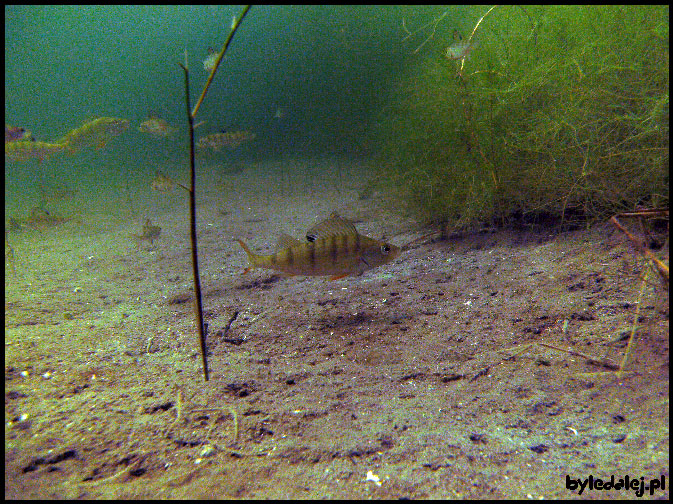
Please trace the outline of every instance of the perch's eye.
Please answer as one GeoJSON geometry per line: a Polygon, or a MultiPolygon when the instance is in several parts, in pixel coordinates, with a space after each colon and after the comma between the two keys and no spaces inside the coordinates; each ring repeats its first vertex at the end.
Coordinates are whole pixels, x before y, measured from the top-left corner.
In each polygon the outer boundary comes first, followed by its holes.
{"type": "Polygon", "coordinates": [[[381,252],[383,255],[387,255],[390,251],[391,249],[389,245],[387,244],[385,244],[381,246],[381,252]]]}

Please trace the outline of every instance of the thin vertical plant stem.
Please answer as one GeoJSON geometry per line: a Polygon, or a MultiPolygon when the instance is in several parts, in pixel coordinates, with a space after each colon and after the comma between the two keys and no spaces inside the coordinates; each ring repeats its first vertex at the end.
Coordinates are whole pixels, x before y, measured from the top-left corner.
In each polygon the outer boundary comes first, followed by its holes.
{"type": "Polygon", "coordinates": [[[650,268],[646,268],[642,281],[636,306],[636,310],[628,343],[624,356],[617,372],[618,379],[621,379],[625,367],[632,352],[636,334],[639,327],[640,311],[643,295],[649,279],[650,268]]]}
{"type": "Polygon", "coordinates": [[[195,304],[194,304],[197,327],[199,337],[203,368],[204,380],[209,381],[209,371],[207,359],[207,327],[204,323],[201,285],[198,261],[198,243],[197,239],[195,181],[196,177],[195,166],[194,119],[208,91],[222,59],[232,40],[234,35],[251,6],[247,5],[239,17],[233,19],[231,29],[200,96],[193,110],[191,110],[189,80],[189,71],[187,57],[185,52],[185,64],[178,63],[184,71],[185,85],[186,106],[189,128],[190,150],[190,185],[188,189],[189,195],[191,249],[193,272],[195,304]]]}

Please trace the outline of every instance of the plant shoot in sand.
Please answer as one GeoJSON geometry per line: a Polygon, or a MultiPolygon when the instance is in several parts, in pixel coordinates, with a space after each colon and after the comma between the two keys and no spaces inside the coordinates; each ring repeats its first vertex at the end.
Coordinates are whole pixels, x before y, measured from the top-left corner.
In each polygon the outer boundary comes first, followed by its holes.
{"type": "Polygon", "coordinates": [[[184,72],[186,106],[190,139],[190,184],[188,189],[190,214],[190,230],[194,287],[196,324],[199,336],[203,367],[204,380],[209,381],[209,373],[207,361],[206,330],[204,324],[200,277],[198,262],[198,250],[196,226],[195,193],[195,161],[194,120],[212,82],[222,60],[237,30],[250,8],[248,4],[238,17],[234,17],[229,35],[219,53],[202,92],[193,110],[190,102],[189,79],[189,70],[186,52],[184,64],[179,63],[184,72]]]}

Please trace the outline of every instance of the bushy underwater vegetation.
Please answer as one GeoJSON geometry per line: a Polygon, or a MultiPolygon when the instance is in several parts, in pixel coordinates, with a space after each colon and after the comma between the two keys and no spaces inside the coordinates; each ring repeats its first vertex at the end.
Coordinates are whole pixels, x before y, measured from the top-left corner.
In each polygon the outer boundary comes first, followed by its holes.
{"type": "Polygon", "coordinates": [[[388,188],[393,187],[410,211],[428,222],[447,223],[454,229],[483,224],[531,223],[550,220],[565,225],[586,225],[613,214],[643,206],[654,207],[668,205],[669,83],[669,6],[606,6],[476,7],[460,13],[459,19],[449,11],[422,26],[405,26],[410,51],[417,51],[419,62],[396,84],[379,119],[379,152],[384,174],[377,182],[388,188]]]}

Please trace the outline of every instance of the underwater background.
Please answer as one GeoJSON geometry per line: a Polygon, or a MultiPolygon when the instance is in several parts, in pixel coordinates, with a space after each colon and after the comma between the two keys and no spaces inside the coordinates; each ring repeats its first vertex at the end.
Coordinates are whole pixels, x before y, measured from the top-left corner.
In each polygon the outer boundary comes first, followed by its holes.
{"type": "MultiPolygon", "coordinates": [[[[367,157],[377,161],[372,183],[405,203],[406,210],[426,221],[469,226],[479,222],[505,222],[525,216],[588,221],[641,205],[661,206],[667,202],[668,140],[668,8],[664,6],[573,7],[305,6],[256,6],[235,39],[200,113],[205,124],[197,134],[242,130],[253,132],[257,140],[230,154],[229,159],[281,159],[299,155],[367,157]]],[[[37,169],[12,162],[6,172],[6,210],[30,198],[36,183],[47,184],[51,176],[88,188],[141,187],[158,171],[175,173],[187,152],[182,77],[178,64],[187,55],[192,74],[192,104],[207,76],[202,64],[210,48],[219,49],[237,9],[229,6],[46,6],[6,6],[5,11],[5,124],[26,127],[36,140],[52,140],[94,117],[111,116],[130,120],[131,129],[104,151],[50,159],[37,169]],[[138,133],[137,125],[149,117],[159,117],[179,131],[162,143],[138,133]]]]}
{"type": "MultiPolygon", "coordinates": [[[[191,70],[192,104],[197,98],[208,74],[201,65],[209,47],[219,50],[239,9],[232,6],[75,6],[5,6],[5,123],[27,127],[39,141],[59,137],[83,122],[102,115],[130,119],[131,129],[104,150],[86,159],[87,153],[48,160],[41,166],[12,164],[6,172],[6,205],[15,205],[29,194],[36,178],[48,177],[48,171],[79,185],[106,188],[121,182],[121,177],[153,177],[155,169],[178,160],[188,166],[182,70],[178,66],[187,50],[191,70]],[[158,143],[136,131],[139,123],[154,113],[181,130],[173,141],[158,143]]],[[[381,90],[388,78],[405,63],[406,54],[399,42],[399,21],[407,7],[315,7],[261,6],[254,9],[229,50],[200,113],[210,131],[245,128],[254,131],[258,140],[244,155],[259,159],[301,154],[349,154],[361,152],[370,122],[382,99],[381,90]],[[279,109],[283,117],[274,117],[279,109]]]]}
{"type": "Polygon", "coordinates": [[[241,23],[196,117],[196,221],[205,342],[199,346],[188,213],[189,147],[182,64],[188,59],[193,107],[241,6],[18,6],[5,6],[5,495],[8,499],[307,498],[622,498],[642,495],[646,488],[577,488],[568,483],[626,477],[649,484],[648,494],[668,499],[669,459],[669,6],[253,6],[241,23]],[[211,379],[204,381],[201,352],[205,347],[211,379]]]}

